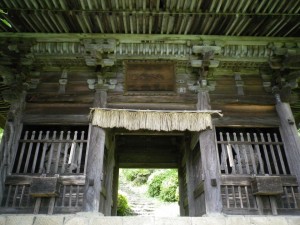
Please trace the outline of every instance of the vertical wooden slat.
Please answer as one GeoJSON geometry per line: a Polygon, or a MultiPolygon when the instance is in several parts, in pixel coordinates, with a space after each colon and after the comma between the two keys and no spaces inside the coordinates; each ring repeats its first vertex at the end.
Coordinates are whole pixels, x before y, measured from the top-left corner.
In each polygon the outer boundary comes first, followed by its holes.
{"type": "Polygon", "coordinates": [[[288,206],[288,208],[291,208],[291,204],[289,194],[286,186],[282,187],[284,188],[284,192],[285,196],[288,206]]]}
{"type": "Polygon", "coordinates": [[[72,191],[73,187],[71,184],[69,187],[69,202],[68,206],[71,207],[72,207],[72,193],[73,195],[72,191]]]}
{"type": "Polygon", "coordinates": [[[46,141],[43,144],[43,149],[40,163],[39,168],[39,173],[42,173],[44,169],[44,163],[45,159],[46,151],[48,147],[48,142],[47,142],[49,139],[49,135],[50,131],[47,131],[46,134],[44,141],[46,141]]]}
{"type": "MultiPolygon", "coordinates": [[[[226,149],[224,144],[221,144],[221,156],[223,163],[223,165],[225,170],[225,174],[229,174],[228,169],[227,161],[228,155],[227,157],[226,149]]],[[[221,132],[219,133],[220,137],[220,141],[224,141],[223,137],[223,133],[221,132]]]]}
{"type": "Polygon", "coordinates": [[[33,213],[36,214],[38,214],[39,210],[40,210],[41,202],[42,199],[39,197],[38,199],[37,197],[35,204],[33,213]]]}
{"type": "Polygon", "coordinates": [[[293,202],[295,205],[294,209],[295,208],[298,209],[297,199],[295,194],[294,187],[291,187],[291,191],[293,200],[293,202]]]}
{"type": "MultiPolygon", "coordinates": [[[[248,145],[247,148],[248,146],[248,150],[250,154],[252,165],[254,174],[258,174],[257,168],[257,164],[256,159],[257,161],[258,156],[254,154],[254,150],[252,146],[253,145],[248,145]]],[[[251,142],[251,138],[250,133],[245,134],[247,135],[247,141],[250,142],[251,142]]]]}
{"type": "MultiPolygon", "coordinates": [[[[51,151],[47,153],[49,153],[48,157],[47,161],[48,160],[46,169],[46,173],[49,173],[50,172],[50,168],[53,161],[53,149],[55,145],[55,143],[51,142],[50,145],[50,150],[48,151],[51,151]]],[[[58,132],[54,131],[53,133],[52,140],[55,140],[56,138],[56,133],[58,132]]]]}
{"type": "MultiPolygon", "coordinates": [[[[17,169],[16,172],[16,173],[20,173],[20,170],[23,159],[23,157],[26,145],[26,142],[23,142],[22,145],[21,151],[19,156],[17,169]]],[[[28,131],[26,131],[24,136],[24,140],[27,140],[28,136],[28,131]]]]}
{"type": "MultiPolygon", "coordinates": [[[[239,174],[243,174],[243,170],[242,165],[240,152],[239,145],[235,144],[234,146],[233,144],[236,153],[238,164],[239,174]]],[[[234,141],[237,141],[237,136],[235,132],[234,131],[233,136],[234,141]]]]}
{"type": "Polygon", "coordinates": [[[12,192],[11,188],[12,190],[12,185],[9,185],[8,188],[8,192],[6,198],[5,206],[6,208],[9,206],[9,202],[11,195],[11,190],[12,192]]]}
{"type": "MultiPolygon", "coordinates": [[[[70,145],[70,143],[66,142],[65,144],[64,155],[63,162],[62,166],[61,173],[64,173],[65,171],[65,166],[67,163],[68,150],[70,145]]],[[[68,131],[67,134],[67,138],[65,139],[69,141],[70,140],[71,132],[72,131],[68,131]]]]}
{"type": "Polygon", "coordinates": [[[62,171],[58,171],[58,167],[61,166],[62,168],[62,165],[59,165],[61,161],[60,159],[61,157],[62,142],[63,140],[64,131],[60,131],[59,143],[58,144],[57,148],[56,157],[54,171],[55,173],[59,173],[62,171]]]}
{"type": "MultiPolygon", "coordinates": [[[[246,168],[246,173],[249,174],[250,174],[249,162],[247,150],[245,145],[243,143],[242,147],[242,151],[244,156],[244,160],[242,161],[244,161],[246,165],[245,164],[246,168]]],[[[246,141],[244,140],[244,136],[243,133],[240,133],[240,138],[242,142],[246,141]]],[[[250,156],[250,153],[249,154],[250,156]]]]}
{"type": "MultiPolygon", "coordinates": [[[[276,157],[274,152],[274,148],[272,144],[268,145],[270,146],[271,155],[272,155],[273,164],[275,167],[276,174],[278,175],[280,174],[278,166],[276,157]]],[[[272,141],[270,134],[271,133],[267,133],[267,139],[269,142],[273,142],[272,141]]]]}
{"type": "MultiPolygon", "coordinates": [[[[80,173],[81,162],[82,156],[83,146],[83,142],[80,142],[79,147],[78,159],[76,159],[77,163],[77,168],[76,172],[77,174],[80,173]]],[[[84,136],[85,132],[83,131],[82,130],[80,140],[82,141],[84,140],[84,136]]]]}
{"type": "Polygon", "coordinates": [[[255,144],[256,153],[258,157],[259,162],[260,166],[259,164],[259,168],[261,171],[260,175],[261,174],[265,174],[264,165],[261,154],[260,149],[258,144],[258,140],[257,135],[258,134],[254,133],[253,132],[254,140],[257,144],[255,144]]]}
{"type": "Polygon", "coordinates": [[[229,186],[225,185],[225,193],[227,205],[227,208],[230,208],[230,201],[228,191],[228,187],[229,186]]]}
{"type": "Polygon", "coordinates": [[[42,138],[43,131],[41,131],[39,132],[38,141],[36,145],[34,157],[32,166],[31,171],[31,173],[35,173],[37,160],[38,155],[40,150],[40,147],[41,143],[40,142],[42,138]]]}
{"type": "Polygon", "coordinates": [[[243,203],[242,195],[241,186],[238,186],[238,191],[240,202],[240,207],[243,208],[244,208],[243,203]]]}
{"type": "MultiPolygon", "coordinates": [[[[280,146],[281,145],[276,144],[277,153],[278,153],[280,161],[280,164],[284,175],[286,175],[287,174],[285,162],[284,162],[282,154],[282,150],[280,146]]],[[[276,133],[274,133],[274,138],[275,142],[278,142],[278,138],[276,133]]]]}
{"type": "Polygon", "coordinates": [[[15,185],[14,196],[13,195],[12,207],[15,207],[16,205],[17,198],[18,192],[18,185],[15,185]]]}
{"type": "MultiPolygon", "coordinates": [[[[266,160],[268,170],[268,174],[272,174],[272,171],[270,161],[268,154],[268,150],[267,149],[266,144],[261,145],[263,146],[264,155],[266,160]]],[[[262,142],[265,142],[264,134],[262,133],[260,133],[261,138],[262,142]]]]}
{"type": "Polygon", "coordinates": [[[246,186],[244,186],[246,199],[247,204],[247,208],[250,209],[251,207],[249,196],[248,187],[246,186]]]}
{"type": "Polygon", "coordinates": [[[25,191],[25,185],[22,185],[21,193],[20,194],[18,207],[22,207],[22,204],[25,191]]]}
{"type": "MultiPolygon", "coordinates": [[[[28,169],[29,161],[31,156],[33,144],[33,142],[30,142],[28,150],[26,154],[27,154],[27,155],[24,168],[23,172],[26,173],[27,173],[28,169]]],[[[31,136],[30,140],[34,140],[35,136],[35,133],[37,132],[33,131],[31,136]]]]}
{"type": "Polygon", "coordinates": [[[236,195],[235,190],[235,188],[232,184],[231,188],[232,186],[232,196],[233,200],[234,208],[237,208],[236,196],[235,193],[236,195]]]}
{"type": "Polygon", "coordinates": [[[64,207],[65,205],[66,191],[66,185],[63,185],[62,199],[62,205],[60,206],[64,207]]]}
{"type": "Polygon", "coordinates": [[[78,207],[79,203],[79,191],[80,187],[78,184],[76,187],[76,194],[75,207],[78,207]]]}
{"type": "MultiPolygon", "coordinates": [[[[228,146],[227,149],[227,153],[229,158],[230,164],[232,170],[232,174],[236,174],[237,170],[236,169],[236,164],[234,162],[232,150],[232,149],[233,148],[228,146]]],[[[230,139],[230,135],[227,131],[226,134],[228,144],[229,146],[230,145],[231,137],[230,139]]]]}

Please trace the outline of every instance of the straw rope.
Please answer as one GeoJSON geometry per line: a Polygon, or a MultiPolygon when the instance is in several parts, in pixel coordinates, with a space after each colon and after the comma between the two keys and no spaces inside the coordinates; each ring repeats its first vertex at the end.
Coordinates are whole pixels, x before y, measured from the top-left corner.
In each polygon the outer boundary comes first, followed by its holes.
{"type": "Polygon", "coordinates": [[[104,128],[125,128],[129,130],[136,130],[143,129],[159,131],[172,131],[176,130],[181,131],[187,130],[192,131],[199,131],[207,129],[212,127],[211,113],[212,114],[216,113],[220,115],[220,111],[165,111],[143,110],[117,109],[96,108],[92,108],[91,111],[92,120],[92,124],[104,128]]]}
{"type": "Polygon", "coordinates": [[[212,127],[211,115],[216,113],[220,115],[220,111],[166,111],[144,110],[118,109],[96,108],[91,108],[91,114],[92,124],[104,128],[125,128],[129,130],[136,130],[143,129],[161,131],[171,131],[175,130],[182,131],[186,130],[193,131],[199,131],[207,129],[212,127]]]}

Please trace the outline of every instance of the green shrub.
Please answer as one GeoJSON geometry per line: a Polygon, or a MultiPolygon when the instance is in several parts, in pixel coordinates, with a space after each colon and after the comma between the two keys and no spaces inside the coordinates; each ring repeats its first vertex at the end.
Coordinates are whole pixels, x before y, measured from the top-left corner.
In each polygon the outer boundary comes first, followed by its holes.
{"type": "Polygon", "coordinates": [[[122,194],[118,194],[117,211],[117,215],[120,216],[127,216],[132,214],[132,211],[128,203],[127,197],[126,196],[122,194]]]}
{"type": "Polygon", "coordinates": [[[174,169],[169,169],[167,170],[159,170],[155,172],[149,177],[148,182],[148,194],[152,197],[158,197],[162,200],[168,202],[173,202],[178,201],[179,197],[178,190],[178,178],[177,171],[174,169]]]}
{"type": "Polygon", "coordinates": [[[159,198],[164,201],[167,202],[174,202],[178,201],[179,197],[178,190],[178,176],[176,171],[174,170],[170,170],[172,171],[168,172],[161,184],[159,198]]]}
{"type": "Polygon", "coordinates": [[[141,185],[147,183],[148,178],[151,174],[153,171],[154,170],[144,169],[124,169],[126,170],[122,170],[122,171],[124,175],[126,180],[129,181],[133,182],[136,185],[141,185]]]}

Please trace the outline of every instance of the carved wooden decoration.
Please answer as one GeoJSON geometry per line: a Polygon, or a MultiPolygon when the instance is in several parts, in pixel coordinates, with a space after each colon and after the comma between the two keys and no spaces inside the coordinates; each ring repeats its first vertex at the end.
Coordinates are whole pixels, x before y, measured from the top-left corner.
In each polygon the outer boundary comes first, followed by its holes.
{"type": "Polygon", "coordinates": [[[175,80],[174,67],[174,63],[165,61],[126,61],[125,64],[125,77],[126,75],[125,81],[126,91],[130,92],[131,91],[140,91],[144,92],[151,91],[158,91],[169,92],[175,90],[175,80]]]}

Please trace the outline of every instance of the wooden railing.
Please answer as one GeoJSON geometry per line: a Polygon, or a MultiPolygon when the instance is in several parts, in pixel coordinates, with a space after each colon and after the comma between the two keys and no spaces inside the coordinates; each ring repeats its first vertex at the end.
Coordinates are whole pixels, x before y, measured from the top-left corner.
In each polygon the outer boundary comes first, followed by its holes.
{"type": "Polygon", "coordinates": [[[10,174],[6,177],[3,198],[0,206],[0,212],[7,213],[72,213],[80,211],[83,203],[83,197],[85,181],[86,165],[88,150],[88,134],[86,125],[74,128],[70,127],[69,131],[64,130],[59,126],[53,126],[37,127],[41,130],[34,130],[35,127],[27,126],[22,133],[16,153],[13,161],[10,174]],[[41,184],[44,184],[47,178],[53,178],[57,182],[57,186],[54,191],[55,194],[50,194],[46,191],[39,195],[35,194],[33,188],[33,179],[40,180],[41,184]]]}
{"type": "Polygon", "coordinates": [[[219,128],[217,132],[218,158],[220,167],[221,179],[221,193],[224,212],[231,214],[263,214],[268,213],[277,214],[281,213],[286,214],[293,214],[294,211],[300,213],[300,203],[299,205],[300,196],[298,192],[298,184],[295,176],[291,175],[283,143],[280,136],[279,130],[275,128],[240,128],[219,128]],[[270,185],[275,185],[274,187],[282,190],[279,194],[271,191],[268,193],[257,193],[253,184],[257,181],[255,177],[259,177],[263,180],[270,177],[270,185]],[[278,184],[271,183],[276,179],[280,181],[278,184]]]}

